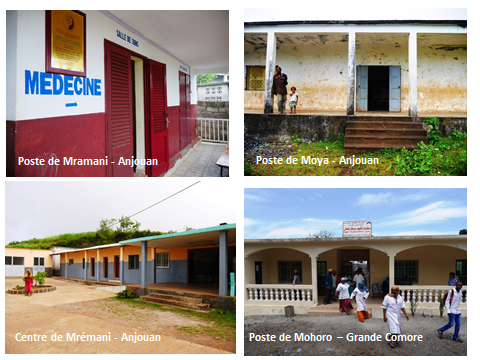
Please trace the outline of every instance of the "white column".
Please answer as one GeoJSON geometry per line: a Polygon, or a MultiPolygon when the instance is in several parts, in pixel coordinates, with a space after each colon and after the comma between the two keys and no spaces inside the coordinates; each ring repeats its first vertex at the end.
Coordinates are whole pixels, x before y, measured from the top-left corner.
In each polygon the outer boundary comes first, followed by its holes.
{"type": "Polygon", "coordinates": [[[318,303],[318,298],[317,279],[317,254],[313,254],[315,255],[311,255],[312,280],[313,294],[313,304],[315,307],[318,303]]]}
{"type": "MultiPolygon", "coordinates": [[[[394,264],[395,258],[396,253],[390,253],[388,254],[389,258],[389,284],[390,288],[395,285],[394,280],[395,282],[394,264]]],[[[390,289],[387,290],[389,290],[390,293],[390,289]]]]}
{"type": "Polygon", "coordinates": [[[273,80],[275,74],[276,56],[276,35],[273,31],[269,31],[267,35],[267,45],[266,58],[265,79],[264,102],[264,114],[273,113],[273,98],[271,95],[271,91],[273,80]]]}
{"type": "Polygon", "coordinates": [[[410,32],[409,37],[408,55],[409,71],[409,81],[410,83],[409,88],[410,94],[409,98],[410,100],[409,112],[409,116],[417,116],[417,32],[410,32]]]}
{"type": "Polygon", "coordinates": [[[347,104],[347,115],[354,115],[355,105],[355,32],[349,32],[348,53],[348,75],[347,79],[348,83],[347,104]]]}

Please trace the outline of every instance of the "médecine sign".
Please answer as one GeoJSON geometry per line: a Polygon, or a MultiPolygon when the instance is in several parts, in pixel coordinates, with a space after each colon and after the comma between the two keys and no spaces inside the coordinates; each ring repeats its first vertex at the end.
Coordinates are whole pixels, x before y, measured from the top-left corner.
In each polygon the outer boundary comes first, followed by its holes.
{"type": "Polygon", "coordinates": [[[371,221],[349,221],[347,222],[343,222],[343,237],[363,237],[372,236],[372,225],[371,221]]]}
{"type": "Polygon", "coordinates": [[[101,79],[92,79],[67,75],[62,75],[35,71],[25,70],[25,95],[82,95],[101,96],[101,79]]]}

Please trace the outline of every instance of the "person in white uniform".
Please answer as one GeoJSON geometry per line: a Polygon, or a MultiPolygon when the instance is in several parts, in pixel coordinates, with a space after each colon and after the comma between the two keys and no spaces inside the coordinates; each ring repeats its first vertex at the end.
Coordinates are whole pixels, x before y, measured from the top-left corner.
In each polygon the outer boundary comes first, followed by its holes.
{"type": "Polygon", "coordinates": [[[343,277],[341,279],[341,283],[337,285],[336,294],[339,300],[339,308],[340,312],[346,312],[347,315],[349,315],[349,311],[354,308],[353,307],[349,297],[349,293],[348,288],[349,290],[350,285],[346,283],[347,278],[343,277]]]}
{"type": "Polygon", "coordinates": [[[445,302],[445,306],[449,319],[449,323],[443,327],[437,330],[440,338],[443,339],[443,332],[449,329],[455,324],[455,330],[452,339],[458,342],[463,343],[462,339],[458,338],[459,333],[461,324],[461,318],[460,305],[462,301],[462,297],[463,295],[461,290],[463,285],[461,281],[457,281],[455,286],[455,290],[449,290],[445,302]]]}
{"type": "Polygon", "coordinates": [[[397,335],[403,333],[400,323],[401,311],[405,314],[407,321],[409,321],[409,317],[405,310],[405,305],[403,299],[399,294],[399,286],[391,286],[391,293],[386,295],[382,304],[383,312],[384,322],[388,322],[390,333],[390,339],[389,343],[390,347],[394,348],[398,345],[398,341],[392,339],[392,335],[397,335]]]}
{"type": "Polygon", "coordinates": [[[360,281],[358,285],[352,293],[351,298],[355,297],[357,306],[357,315],[360,322],[364,322],[364,318],[369,319],[368,308],[367,310],[366,304],[366,300],[369,296],[369,292],[363,281],[360,281]]]}

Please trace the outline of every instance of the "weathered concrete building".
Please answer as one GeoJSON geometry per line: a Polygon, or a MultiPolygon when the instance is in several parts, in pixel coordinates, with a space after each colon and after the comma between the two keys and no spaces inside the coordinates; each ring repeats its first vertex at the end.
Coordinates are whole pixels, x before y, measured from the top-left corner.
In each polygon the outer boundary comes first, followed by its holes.
{"type": "Polygon", "coordinates": [[[244,103],[245,109],[255,109],[270,113],[276,106],[270,95],[275,65],[279,65],[288,76],[288,88],[295,86],[299,95],[298,110],[312,110],[344,112],[352,116],[354,112],[377,111],[403,112],[415,117],[419,113],[447,113],[467,111],[467,21],[425,20],[386,21],[302,21],[256,22],[245,23],[244,50],[245,80],[244,103]]]}

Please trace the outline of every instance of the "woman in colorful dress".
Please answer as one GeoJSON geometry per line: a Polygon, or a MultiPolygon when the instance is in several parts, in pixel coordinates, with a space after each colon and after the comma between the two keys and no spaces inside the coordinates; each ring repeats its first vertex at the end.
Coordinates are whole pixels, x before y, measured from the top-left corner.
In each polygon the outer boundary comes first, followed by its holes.
{"type": "MultiPolygon", "coordinates": [[[[409,317],[405,310],[405,306],[403,298],[399,294],[399,286],[391,286],[391,292],[385,297],[381,307],[383,308],[383,312],[384,322],[388,322],[390,333],[389,339],[391,339],[392,335],[397,335],[403,333],[400,323],[401,311],[405,314],[407,321],[409,321],[409,317]]],[[[387,339],[391,348],[395,348],[397,345],[397,341],[391,340],[387,339]]]]}
{"type": "Polygon", "coordinates": [[[353,307],[350,300],[349,293],[348,288],[349,290],[350,285],[346,284],[346,282],[347,278],[343,277],[341,279],[341,283],[337,285],[336,294],[339,301],[339,308],[340,312],[346,312],[347,315],[349,315],[349,311],[354,308],[353,307]]]}
{"type": "Polygon", "coordinates": [[[33,278],[30,270],[27,270],[27,274],[25,276],[25,290],[26,292],[25,296],[30,296],[32,295],[32,290],[33,278]],[[30,295],[29,294],[30,292],[30,295]]]}
{"type": "Polygon", "coordinates": [[[358,285],[352,293],[351,298],[350,296],[351,299],[356,298],[357,310],[357,315],[360,322],[364,322],[364,318],[369,319],[368,308],[367,310],[366,304],[366,300],[369,296],[369,292],[363,281],[360,281],[358,285]]]}

